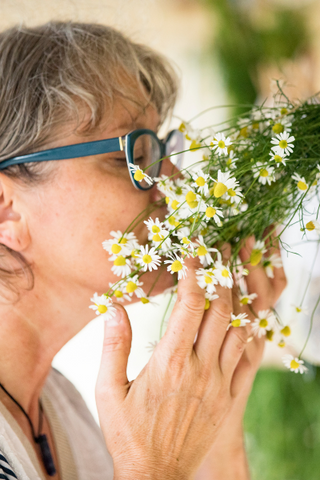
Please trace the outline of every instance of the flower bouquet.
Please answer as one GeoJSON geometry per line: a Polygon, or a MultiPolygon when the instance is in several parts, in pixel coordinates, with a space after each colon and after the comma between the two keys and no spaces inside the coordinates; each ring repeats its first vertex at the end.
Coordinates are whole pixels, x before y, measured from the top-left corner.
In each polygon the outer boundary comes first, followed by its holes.
{"type": "MultiPolygon", "coordinates": [[[[133,165],[135,181],[156,182],[166,204],[168,212],[164,221],[152,217],[144,221],[149,233],[148,245],[139,245],[133,231],[111,232],[112,238],[103,242],[103,247],[108,253],[113,264],[112,270],[120,279],[102,295],[94,294],[90,308],[107,320],[114,315],[113,301],[130,301],[134,295],[144,304],[152,302],[152,297],[144,292],[141,278],[145,272],[159,269],[163,264],[178,280],[188,275],[185,258],[198,256],[202,266],[196,272],[199,286],[205,290],[206,310],[217,297],[215,285],[231,288],[236,284],[240,293],[239,300],[240,304],[249,306],[256,319],[251,322],[253,335],[263,336],[283,347],[290,338],[293,326],[282,322],[275,309],[254,312],[251,305],[256,295],[247,293],[245,278],[248,272],[239,258],[239,251],[245,239],[253,235],[256,240],[248,263],[253,267],[262,265],[269,277],[273,277],[274,270],[282,266],[280,255],[267,255],[268,248],[279,242],[284,250],[290,251],[290,247],[282,241],[281,234],[299,217],[300,229],[303,240],[308,241],[310,232],[320,233],[319,211],[320,155],[320,103],[317,95],[302,102],[292,102],[286,97],[279,84],[273,107],[254,106],[246,113],[223,123],[218,132],[208,128],[196,131],[190,122],[182,122],[179,129],[190,143],[188,151],[201,151],[202,158],[172,175],[152,179],[145,170],[133,165]],[[312,219],[305,220],[306,206],[312,197],[316,197],[318,206],[312,219]],[[228,266],[222,262],[221,246],[226,242],[231,243],[232,253],[228,266]]],[[[284,357],[284,363],[291,371],[303,373],[306,368],[301,358],[305,345],[297,358],[289,355],[284,357]]],[[[237,328],[246,325],[249,321],[246,314],[231,315],[229,328],[237,328]]],[[[310,328],[306,344],[311,332],[313,318],[320,300],[319,296],[310,319],[310,328]]],[[[297,311],[302,310],[304,305],[296,305],[297,311]]],[[[176,290],[175,286],[172,290],[171,301],[176,290]]]]}

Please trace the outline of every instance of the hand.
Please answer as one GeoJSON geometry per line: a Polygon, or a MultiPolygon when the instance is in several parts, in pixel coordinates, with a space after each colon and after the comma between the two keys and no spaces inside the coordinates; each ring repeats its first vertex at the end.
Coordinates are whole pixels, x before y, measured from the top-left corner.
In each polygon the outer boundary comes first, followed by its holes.
{"type": "MultiPolygon", "coordinates": [[[[252,341],[248,344],[240,360],[236,370],[238,385],[235,385],[233,406],[228,413],[218,434],[213,447],[196,475],[195,480],[217,479],[232,480],[236,478],[240,480],[249,478],[248,470],[243,441],[242,422],[247,402],[255,376],[262,358],[265,342],[264,338],[254,337],[252,341]]],[[[287,282],[283,268],[274,269],[274,278],[268,278],[260,263],[256,268],[247,263],[245,267],[250,271],[246,281],[249,294],[255,293],[259,296],[253,301],[251,310],[248,306],[240,308],[238,288],[233,288],[233,310],[235,314],[246,313],[252,321],[255,317],[252,312],[256,313],[274,306],[284,289],[287,282]]],[[[249,261],[252,249],[255,242],[254,237],[248,238],[240,252],[241,262],[249,261]]],[[[279,244],[272,237],[273,245],[266,254],[267,257],[274,253],[280,255],[279,244]]],[[[247,327],[249,339],[251,338],[251,330],[250,325],[247,327]]]]}
{"type": "Polygon", "coordinates": [[[223,427],[223,419],[234,404],[233,388],[239,383],[235,370],[246,345],[247,333],[245,329],[231,329],[226,332],[232,310],[231,290],[224,288],[218,288],[219,299],[213,301],[208,311],[204,311],[205,301],[204,292],[197,284],[194,270],[199,267],[196,258],[187,262],[189,268],[187,278],[179,282],[178,299],[170,319],[166,333],[155,350],[149,362],[137,378],[129,384],[126,374],[127,363],[131,342],[131,328],[126,312],[119,305],[117,316],[118,324],[106,323],[101,365],[96,387],[96,398],[101,426],[108,449],[113,458],[116,479],[172,478],[176,480],[192,478],[223,427]]]}

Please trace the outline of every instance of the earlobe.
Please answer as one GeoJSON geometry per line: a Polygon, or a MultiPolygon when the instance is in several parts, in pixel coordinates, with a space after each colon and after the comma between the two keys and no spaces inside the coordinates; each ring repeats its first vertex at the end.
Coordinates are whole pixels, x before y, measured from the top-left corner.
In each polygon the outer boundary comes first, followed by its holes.
{"type": "Polygon", "coordinates": [[[21,213],[20,214],[15,205],[15,192],[12,181],[7,177],[1,174],[0,177],[0,243],[15,251],[20,252],[24,250],[29,243],[30,239],[29,231],[21,213]]]}

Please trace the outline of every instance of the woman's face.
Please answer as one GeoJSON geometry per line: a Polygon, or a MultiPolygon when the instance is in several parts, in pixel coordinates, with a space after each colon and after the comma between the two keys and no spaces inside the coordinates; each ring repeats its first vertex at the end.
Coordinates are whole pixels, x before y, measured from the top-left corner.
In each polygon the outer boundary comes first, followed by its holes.
{"type": "MultiPolygon", "coordinates": [[[[54,174],[51,181],[22,191],[26,219],[30,240],[23,254],[33,264],[36,286],[41,282],[67,301],[75,304],[77,312],[86,307],[86,316],[92,318],[92,312],[88,308],[91,295],[95,292],[102,294],[108,290],[109,284],[120,280],[110,271],[114,262],[109,261],[109,255],[102,249],[102,242],[110,237],[110,232],[119,230],[123,232],[141,211],[160,197],[155,187],[147,191],[136,190],[131,182],[123,152],[116,152],[97,156],[79,158],[54,162],[54,174]]],[[[111,121],[96,134],[83,137],[73,133],[54,143],[50,147],[90,141],[121,136],[137,128],[146,128],[157,131],[160,117],[152,106],[148,106],[143,112],[131,103],[123,101],[115,103],[111,121]]],[[[173,284],[172,276],[164,271],[151,295],[155,295],[173,284]]],[[[143,245],[147,240],[147,229],[141,221],[134,230],[139,242],[143,245]]],[[[151,272],[142,277],[145,293],[149,290],[159,272],[151,272]]],[[[161,173],[171,174],[173,167],[169,160],[164,159],[161,173]]],[[[152,213],[153,219],[157,216],[163,220],[166,210],[164,206],[152,213]]]]}

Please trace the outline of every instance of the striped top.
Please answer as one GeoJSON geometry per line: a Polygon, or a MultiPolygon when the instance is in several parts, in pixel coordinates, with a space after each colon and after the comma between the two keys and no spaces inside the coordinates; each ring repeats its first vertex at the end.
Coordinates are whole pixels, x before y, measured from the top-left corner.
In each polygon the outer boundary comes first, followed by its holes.
{"type": "MultiPolygon", "coordinates": [[[[49,422],[56,448],[60,473],[62,480],[113,480],[113,466],[112,459],[107,450],[101,430],[92,416],[80,394],[69,380],[56,370],[52,369],[48,377],[41,396],[44,411],[49,422]]],[[[45,480],[41,466],[34,450],[29,440],[25,435],[17,422],[4,405],[0,401],[0,479],[9,480],[15,479],[22,480],[45,480]]]]}

